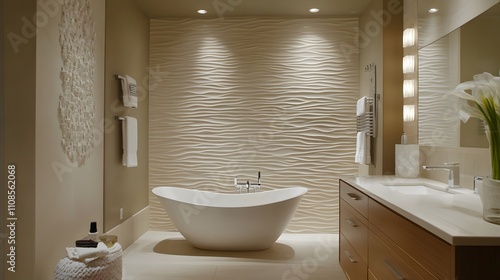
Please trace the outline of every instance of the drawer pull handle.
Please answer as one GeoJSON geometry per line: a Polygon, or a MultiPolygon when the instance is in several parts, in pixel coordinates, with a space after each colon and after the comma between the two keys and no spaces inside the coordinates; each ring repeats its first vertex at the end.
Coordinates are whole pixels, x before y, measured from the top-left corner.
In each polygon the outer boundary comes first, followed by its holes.
{"type": "Polygon", "coordinates": [[[358,226],[355,222],[350,219],[346,219],[346,222],[353,227],[357,227],[358,226]]]}
{"type": "Polygon", "coordinates": [[[405,280],[405,278],[395,269],[394,268],[386,259],[385,262],[385,263],[388,268],[390,271],[395,277],[395,279],[400,280],[405,280]]]}
{"type": "Polygon", "coordinates": [[[351,193],[347,193],[348,196],[353,200],[359,200],[359,197],[355,194],[351,193]]]}
{"type": "Polygon", "coordinates": [[[355,263],[357,262],[354,258],[348,251],[344,251],[345,254],[348,258],[351,263],[355,263]]]}

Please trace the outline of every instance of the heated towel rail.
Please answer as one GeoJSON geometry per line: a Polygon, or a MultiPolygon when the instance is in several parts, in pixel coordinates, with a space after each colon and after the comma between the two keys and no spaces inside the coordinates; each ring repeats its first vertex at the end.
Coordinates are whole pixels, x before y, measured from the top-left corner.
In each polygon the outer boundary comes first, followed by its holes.
{"type": "Polygon", "coordinates": [[[380,97],[376,92],[376,66],[373,62],[365,67],[365,73],[369,73],[370,83],[370,95],[366,97],[365,101],[366,103],[365,105],[367,109],[365,113],[357,117],[357,132],[366,131],[369,136],[376,139],[377,133],[377,104],[380,97]]]}

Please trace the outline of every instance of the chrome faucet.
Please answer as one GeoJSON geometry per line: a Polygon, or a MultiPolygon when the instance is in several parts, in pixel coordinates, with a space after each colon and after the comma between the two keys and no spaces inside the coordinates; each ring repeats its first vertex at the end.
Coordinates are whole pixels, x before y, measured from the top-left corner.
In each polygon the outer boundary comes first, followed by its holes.
{"type": "Polygon", "coordinates": [[[256,192],[259,190],[260,192],[261,182],[261,175],[260,170],[258,173],[257,184],[251,184],[249,180],[247,180],[245,184],[238,184],[238,180],[236,176],[234,178],[234,185],[237,191],[238,191],[241,193],[244,191],[242,190],[246,190],[247,193],[249,193],[251,188],[253,188],[253,191],[256,192]]]}
{"type": "Polygon", "coordinates": [[[451,188],[456,188],[460,187],[460,178],[459,163],[444,163],[444,165],[433,165],[423,166],[422,168],[425,170],[443,170],[448,171],[448,187],[451,188]]]}

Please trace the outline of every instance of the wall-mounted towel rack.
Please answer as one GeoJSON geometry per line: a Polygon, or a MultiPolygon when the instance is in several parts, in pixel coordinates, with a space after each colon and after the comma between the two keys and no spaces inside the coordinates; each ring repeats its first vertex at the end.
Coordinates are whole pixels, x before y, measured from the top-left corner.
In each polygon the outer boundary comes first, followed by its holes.
{"type": "Polygon", "coordinates": [[[375,99],[377,97],[366,97],[365,102],[366,102],[365,106],[370,109],[365,113],[359,116],[357,116],[357,132],[359,132],[366,131],[368,135],[374,138],[376,137],[376,124],[375,120],[376,104],[377,103],[375,99]]]}
{"type": "Polygon", "coordinates": [[[369,73],[370,93],[365,100],[366,104],[365,105],[367,109],[365,113],[357,117],[357,132],[368,131],[367,133],[374,139],[377,135],[377,105],[380,95],[376,93],[376,67],[375,63],[371,63],[365,67],[365,73],[369,73]]]}
{"type": "Polygon", "coordinates": [[[374,164],[374,152],[375,154],[374,143],[369,139],[375,139],[377,135],[377,104],[380,97],[376,92],[376,65],[373,62],[365,67],[365,71],[368,75],[365,76],[369,78],[369,93],[358,100],[356,108],[357,122],[357,132],[356,149],[355,162],[362,164],[374,164]]]}

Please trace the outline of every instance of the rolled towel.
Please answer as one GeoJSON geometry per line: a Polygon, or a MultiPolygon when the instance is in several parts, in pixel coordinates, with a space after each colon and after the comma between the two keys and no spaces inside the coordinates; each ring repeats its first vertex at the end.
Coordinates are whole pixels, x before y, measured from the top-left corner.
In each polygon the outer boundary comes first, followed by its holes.
{"type": "Polygon", "coordinates": [[[88,263],[98,258],[108,255],[109,253],[108,247],[102,242],[99,242],[96,248],[71,247],[67,247],[66,249],[67,255],[69,259],[83,261],[88,263]]]}

